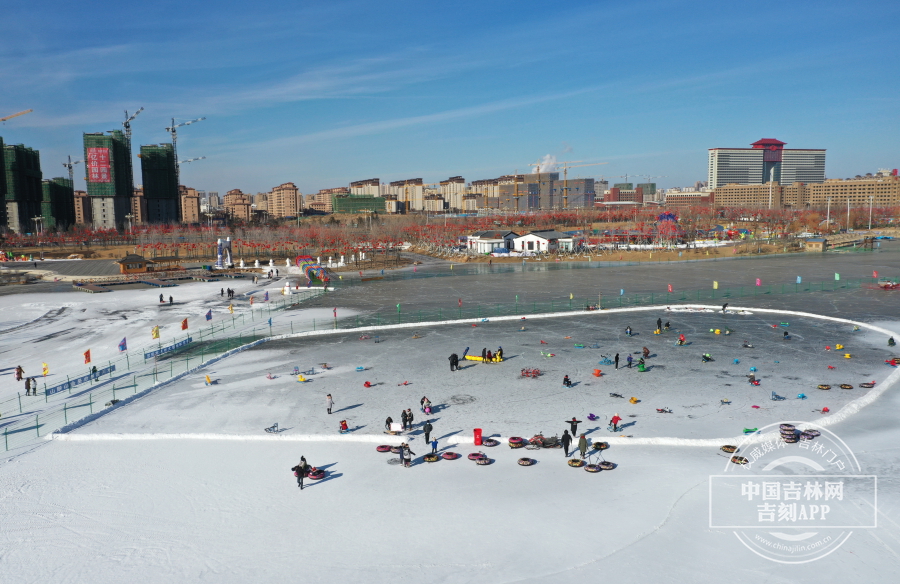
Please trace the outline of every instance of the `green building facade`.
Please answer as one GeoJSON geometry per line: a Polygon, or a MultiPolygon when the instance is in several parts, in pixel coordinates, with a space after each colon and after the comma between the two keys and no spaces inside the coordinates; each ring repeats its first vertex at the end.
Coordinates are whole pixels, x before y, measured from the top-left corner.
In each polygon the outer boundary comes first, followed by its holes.
{"type": "Polygon", "coordinates": [[[42,182],[42,192],[41,213],[45,230],[65,230],[75,224],[74,190],[72,182],[67,178],[57,177],[42,182]]]}
{"type": "Polygon", "coordinates": [[[180,214],[179,195],[176,174],[175,152],[172,144],[165,143],[157,145],[143,145],[140,149],[140,153],[143,189],[143,196],[147,209],[145,220],[148,223],[178,223],[180,214]]]}
{"type": "Polygon", "coordinates": [[[124,134],[119,129],[106,133],[87,133],[83,134],[87,191],[90,202],[93,225],[99,228],[122,228],[131,209],[132,188],[131,161],[124,134]]]}
{"type": "Polygon", "coordinates": [[[6,198],[5,164],[4,145],[2,137],[0,137],[0,170],[3,174],[0,177],[0,204],[0,217],[0,229],[7,227],[7,219],[5,202],[6,198]]]}
{"type": "Polygon", "coordinates": [[[3,145],[3,166],[6,190],[5,197],[6,224],[8,229],[17,233],[29,233],[35,231],[35,225],[34,218],[40,216],[41,211],[42,189],[41,185],[42,177],[39,152],[23,145],[3,145]]]}
{"type": "Polygon", "coordinates": [[[332,213],[350,213],[354,214],[361,213],[385,213],[386,205],[384,197],[379,197],[368,195],[354,195],[332,195],[332,213]]]}

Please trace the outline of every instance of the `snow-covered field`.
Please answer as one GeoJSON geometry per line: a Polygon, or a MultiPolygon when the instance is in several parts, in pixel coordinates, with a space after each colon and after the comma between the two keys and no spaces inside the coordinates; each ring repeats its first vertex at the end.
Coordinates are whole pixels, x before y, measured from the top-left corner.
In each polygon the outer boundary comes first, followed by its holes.
{"type": "MultiPolygon", "coordinates": [[[[746,315],[655,310],[630,313],[592,312],[554,319],[456,324],[380,332],[378,344],[355,333],[273,341],[213,364],[201,372],[155,390],[30,451],[11,454],[0,465],[0,582],[250,582],[278,579],[336,582],[591,582],[623,577],[636,582],[888,582],[900,567],[900,493],[896,387],[831,428],[847,442],[868,474],[879,475],[878,528],[857,530],[845,545],[822,560],[802,565],[775,564],[741,547],[729,529],[709,529],[708,480],[730,463],[716,447],[700,440],[736,438],[743,430],[785,420],[820,420],[823,405],[835,413],[868,392],[857,384],[875,380],[877,389],[895,370],[883,364],[891,353],[883,334],[821,319],[779,316],[751,309],[746,315]],[[418,403],[424,395],[436,405],[432,418],[441,449],[469,454],[473,427],[500,437],[560,434],[574,415],[588,438],[613,442],[603,456],[619,467],[593,475],[567,465],[560,450],[527,451],[537,465],[517,466],[522,450],[481,447],[495,462],[481,467],[466,459],[426,463],[418,403]],[[387,415],[397,420],[405,407],[415,411],[417,428],[406,437],[417,456],[410,470],[390,463],[397,455],[376,453],[375,444],[399,441],[381,433],[387,415]],[[496,365],[464,361],[462,371],[449,372],[448,354],[503,348],[507,361],[496,365]],[[300,492],[290,471],[302,455],[329,474],[300,492]],[[647,373],[624,367],[626,354],[650,348],[647,373]],[[612,435],[605,424],[617,412],[628,427],[612,435]],[[656,318],[671,322],[672,332],[654,336],[656,318]],[[620,370],[597,361],[619,352],[620,370]],[[525,366],[543,370],[539,379],[521,378],[525,366]],[[345,418],[354,432],[338,437],[337,423],[345,418]],[[750,367],[756,367],[761,386],[746,383],[750,367]],[[300,384],[290,371],[316,369],[300,384]],[[285,432],[273,436],[262,431],[276,421],[285,432]],[[336,401],[334,415],[324,411],[328,392],[336,401]],[[679,331],[687,335],[688,347],[673,345],[679,331]],[[561,385],[565,373],[576,383],[571,389],[561,385]],[[202,376],[208,373],[216,383],[206,387],[202,376]],[[770,401],[772,390],[788,399],[770,401]],[[639,334],[626,338],[626,325],[639,334]],[[703,352],[716,360],[701,363],[703,352]],[[678,447],[677,439],[696,439],[678,447]]],[[[119,291],[105,295],[67,294],[0,298],[4,367],[54,358],[60,369],[79,366],[85,343],[112,352],[122,335],[146,336],[163,309],[173,330],[184,316],[200,317],[210,307],[226,310],[215,283],[168,288],[182,305],[157,308],[159,291],[119,291]],[[69,308],[54,320],[45,314],[58,307],[69,308]]],[[[898,332],[900,322],[869,319],[870,324],[898,332]]],[[[17,391],[5,370],[4,393],[17,391]]],[[[237,283],[241,295],[260,288],[237,283]]]]}

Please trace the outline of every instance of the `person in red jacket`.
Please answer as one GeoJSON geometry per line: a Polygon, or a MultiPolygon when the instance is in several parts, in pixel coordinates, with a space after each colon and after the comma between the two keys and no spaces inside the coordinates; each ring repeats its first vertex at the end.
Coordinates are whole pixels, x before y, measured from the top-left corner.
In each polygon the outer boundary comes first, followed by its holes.
{"type": "Polygon", "coordinates": [[[610,421],[610,426],[612,426],[612,431],[618,431],[618,423],[622,421],[622,417],[621,419],[617,413],[616,413],[610,421]]]}

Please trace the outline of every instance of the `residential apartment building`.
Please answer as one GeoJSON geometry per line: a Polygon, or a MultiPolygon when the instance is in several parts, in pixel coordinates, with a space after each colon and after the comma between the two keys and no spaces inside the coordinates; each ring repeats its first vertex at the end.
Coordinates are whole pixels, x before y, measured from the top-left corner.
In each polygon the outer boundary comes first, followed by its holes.
{"type": "Polygon", "coordinates": [[[302,195],[294,183],[288,182],[274,188],[268,197],[269,201],[268,209],[270,216],[279,218],[295,217],[302,212],[302,195]]]}
{"type": "Polygon", "coordinates": [[[806,184],[798,181],[789,185],[780,185],[776,182],[770,184],[748,185],[726,185],[715,189],[715,206],[767,208],[794,208],[825,207],[830,199],[833,205],[846,205],[848,201],[851,206],[867,206],[871,203],[876,206],[900,205],[900,177],[887,171],[883,171],[875,175],[849,179],[830,179],[820,183],[806,184]]]}
{"type": "Polygon", "coordinates": [[[702,190],[698,189],[677,189],[673,188],[666,191],[664,202],[665,206],[673,208],[685,208],[695,206],[710,206],[714,204],[715,198],[714,193],[707,189],[702,190]]]}
{"type": "Polygon", "coordinates": [[[227,215],[235,220],[246,221],[250,221],[251,217],[251,196],[243,193],[239,188],[228,191],[224,198],[224,205],[227,215]]]}
{"type": "Polygon", "coordinates": [[[76,225],[89,226],[92,224],[91,209],[90,200],[86,191],[79,191],[74,191],[75,221],[76,225]]]}
{"type": "Polygon", "coordinates": [[[344,187],[337,187],[339,188],[321,189],[315,194],[306,196],[306,207],[312,210],[320,212],[327,212],[329,213],[333,211],[332,200],[332,196],[337,195],[347,195],[351,194],[350,188],[344,187]]]}
{"type": "Polygon", "coordinates": [[[34,233],[38,226],[34,218],[41,216],[43,193],[39,151],[19,144],[3,146],[3,163],[1,180],[5,183],[5,215],[7,228],[16,233],[34,233]]]}
{"type": "Polygon", "coordinates": [[[83,133],[85,169],[87,174],[87,192],[91,202],[91,214],[94,228],[122,228],[126,222],[125,216],[131,212],[133,189],[130,154],[124,135],[120,130],[114,130],[107,133],[83,133]]]}
{"type": "Polygon", "coordinates": [[[466,186],[465,179],[461,176],[454,177],[450,177],[446,180],[439,183],[439,193],[445,202],[447,202],[450,209],[462,209],[463,196],[466,192],[466,186]]]}
{"type": "Polygon", "coordinates": [[[775,139],[762,139],[751,144],[751,148],[714,148],[709,150],[708,159],[708,186],[715,188],[729,184],[763,184],[769,182],[777,182],[781,184],[792,184],[796,182],[812,183],[825,182],[825,149],[785,149],[785,143],[775,139]]]}
{"type": "Polygon", "coordinates": [[[42,180],[42,187],[41,216],[43,218],[43,230],[64,230],[75,224],[74,192],[71,181],[67,178],[57,177],[50,180],[42,180]]]}
{"type": "Polygon", "coordinates": [[[175,153],[173,145],[168,143],[154,145],[141,145],[140,152],[143,198],[146,212],[142,214],[142,223],[155,224],[174,224],[179,221],[180,211],[179,196],[180,188],[177,184],[175,153]]]}
{"type": "Polygon", "coordinates": [[[131,201],[131,225],[140,225],[145,224],[147,215],[147,206],[143,196],[144,192],[141,184],[133,190],[133,195],[131,201]]]}
{"type": "Polygon", "coordinates": [[[376,197],[381,196],[380,179],[378,178],[374,178],[372,179],[368,179],[352,182],[350,184],[350,193],[354,195],[364,195],[376,197]]]}
{"type": "Polygon", "coordinates": [[[412,211],[418,211],[423,210],[424,204],[424,186],[422,178],[414,178],[390,182],[390,187],[389,194],[396,196],[398,201],[404,202],[407,206],[407,210],[412,211]]]}
{"type": "Polygon", "coordinates": [[[185,224],[198,224],[202,223],[201,206],[201,193],[195,189],[182,186],[179,187],[180,199],[181,222],[185,224]]]}

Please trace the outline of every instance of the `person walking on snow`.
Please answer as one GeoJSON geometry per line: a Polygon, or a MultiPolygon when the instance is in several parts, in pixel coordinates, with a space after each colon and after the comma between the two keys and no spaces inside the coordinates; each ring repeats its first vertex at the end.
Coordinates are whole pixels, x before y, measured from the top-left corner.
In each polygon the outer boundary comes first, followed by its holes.
{"type": "Polygon", "coordinates": [[[334,405],[334,402],[331,394],[328,394],[326,398],[327,412],[329,415],[332,414],[332,409],[334,405]]]}
{"type": "Polygon", "coordinates": [[[586,456],[587,448],[587,442],[585,434],[581,434],[578,442],[578,446],[582,460],[584,460],[586,456]]]}
{"type": "Polygon", "coordinates": [[[662,323],[661,318],[658,318],[657,321],[657,325],[656,330],[662,331],[662,323]]]}
{"type": "Polygon", "coordinates": [[[726,304],[723,304],[722,309],[723,314],[725,313],[728,305],[728,303],[724,303],[726,304]]]}
{"type": "Polygon", "coordinates": [[[389,415],[386,419],[385,426],[386,432],[390,432],[391,430],[391,426],[393,423],[392,419],[389,415]]]}
{"type": "Polygon", "coordinates": [[[614,360],[615,365],[615,369],[617,370],[619,366],[619,361],[620,357],[618,353],[616,353],[614,360]]]}
{"type": "Polygon", "coordinates": [[[301,456],[300,463],[291,469],[295,474],[297,478],[298,486],[302,491],[303,487],[303,480],[306,475],[308,471],[308,465],[305,457],[301,456]]]}
{"type": "Polygon", "coordinates": [[[15,370],[15,377],[16,381],[21,381],[24,375],[24,369],[20,366],[22,365],[18,365],[15,370]]]}
{"type": "Polygon", "coordinates": [[[224,297],[224,288],[223,288],[221,289],[220,290],[220,297],[224,297]]]}
{"type": "Polygon", "coordinates": [[[627,363],[627,367],[631,369],[632,365],[633,358],[631,354],[629,354],[626,359],[627,363]]]}
{"type": "Polygon", "coordinates": [[[414,416],[413,415],[412,411],[408,408],[406,411],[407,417],[407,421],[409,429],[412,430],[414,426],[413,421],[414,416]]]}
{"type": "Polygon", "coordinates": [[[563,436],[561,438],[561,443],[564,450],[565,457],[568,458],[569,454],[569,450],[571,443],[572,438],[568,430],[564,430],[563,436]]]}
{"type": "Polygon", "coordinates": [[[164,303],[164,298],[163,294],[160,294],[159,298],[159,302],[162,303],[164,303]]]}
{"type": "Polygon", "coordinates": [[[407,443],[404,443],[401,448],[401,454],[403,465],[404,467],[409,468],[411,465],[412,456],[416,455],[415,454],[407,443]]]}
{"type": "Polygon", "coordinates": [[[401,422],[402,430],[406,432],[407,426],[407,421],[408,421],[406,412],[404,409],[401,413],[401,422]]]}
{"type": "Polygon", "coordinates": [[[31,392],[31,378],[26,378],[25,380],[26,396],[29,396],[31,392]]]}
{"type": "Polygon", "coordinates": [[[573,437],[577,435],[577,427],[580,422],[581,424],[581,421],[576,419],[574,416],[568,423],[570,424],[571,432],[571,434],[573,437]]]}
{"type": "Polygon", "coordinates": [[[435,439],[431,441],[432,450],[432,454],[436,454],[437,452],[438,444],[438,440],[436,437],[435,439]]]}
{"type": "Polygon", "coordinates": [[[482,353],[482,361],[485,362],[487,361],[487,349],[485,348],[483,348],[482,353]]]}
{"type": "Polygon", "coordinates": [[[455,371],[458,369],[459,359],[458,355],[456,353],[452,353],[449,358],[450,364],[450,369],[451,371],[455,371]]]}
{"type": "Polygon", "coordinates": [[[422,429],[424,433],[424,438],[426,443],[430,441],[430,433],[432,432],[433,428],[432,423],[431,425],[430,421],[426,421],[426,423],[424,424],[422,429]]]}
{"type": "Polygon", "coordinates": [[[648,348],[643,346],[642,351],[643,358],[649,358],[650,352],[648,348]]]}
{"type": "Polygon", "coordinates": [[[612,426],[612,431],[618,431],[618,423],[623,419],[616,413],[610,421],[610,426],[612,426]]]}

